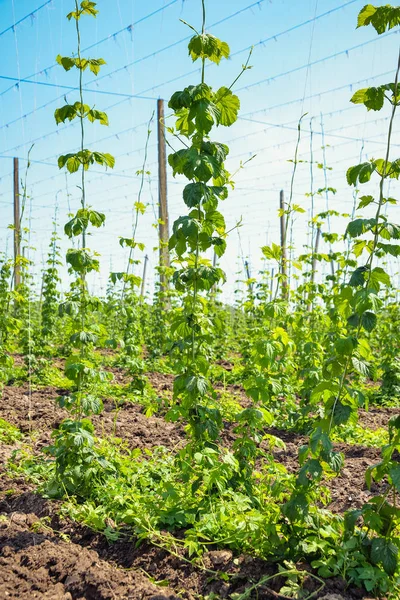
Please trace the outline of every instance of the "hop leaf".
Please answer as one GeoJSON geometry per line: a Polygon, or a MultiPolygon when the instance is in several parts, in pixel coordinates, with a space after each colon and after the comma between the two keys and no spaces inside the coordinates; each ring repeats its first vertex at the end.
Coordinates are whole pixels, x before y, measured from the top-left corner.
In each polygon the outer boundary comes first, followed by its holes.
{"type": "Polygon", "coordinates": [[[361,10],[358,16],[358,20],[357,27],[366,26],[371,24],[379,35],[383,33],[388,29],[389,30],[400,24],[400,7],[393,7],[389,5],[378,7],[368,4],[361,10]]]}
{"type": "Polygon", "coordinates": [[[207,58],[214,63],[219,64],[222,58],[228,58],[230,53],[229,47],[227,43],[220,40],[211,34],[198,34],[200,35],[193,36],[188,45],[189,53],[194,63],[198,59],[205,59],[207,58]]]}
{"type": "Polygon", "coordinates": [[[100,66],[106,64],[105,60],[101,58],[97,59],[90,59],[87,61],[89,65],[90,70],[93,74],[97,76],[100,70],[100,66]]]}
{"type": "Polygon", "coordinates": [[[370,311],[366,311],[361,317],[361,323],[364,328],[366,331],[371,332],[376,326],[377,322],[377,318],[376,314],[370,311]]]}
{"type": "Polygon", "coordinates": [[[356,186],[357,182],[361,183],[365,183],[369,181],[373,172],[375,171],[375,166],[374,162],[366,162],[349,168],[346,174],[348,184],[356,186]]]}
{"type": "Polygon", "coordinates": [[[75,66],[75,59],[74,59],[70,57],[62,57],[61,55],[57,55],[56,58],[56,62],[63,67],[65,71],[69,71],[71,68],[75,66]]]}
{"type": "Polygon", "coordinates": [[[373,538],[371,545],[371,560],[376,564],[381,564],[388,575],[393,575],[396,570],[398,562],[398,548],[392,543],[390,541],[383,538],[373,538]]]}
{"type": "Polygon", "coordinates": [[[54,115],[57,125],[61,123],[65,123],[66,120],[72,121],[77,115],[77,112],[75,106],[70,105],[66,105],[62,107],[57,109],[56,108],[54,115]]]}
{"type": "Polygon", "coordinates": [[[71,265],[72,269],[76,272],[82,273],[83,272],[99,271],[99,261],[95,259],[84,249],[69,249],[66,254],[66,262],[71,265]]]}
{"type": "Polygon", "coordinates": [[[383,107],[384,101],[385,96],[383,86],[378,88],[372,87],[358,90],[352,97],[350,101],[356,104],[364,104],[368,110],[372,110],[379,111],[383,107]]]}
{"type": "Polygon", "coordinates": [[[225,87],[221,87],[216,93],[214,101],[220,112],[220,115],[218,120],[218,124],[225,126],[229,126],[233,124],[237,119],[238,112],[240,108],[240,101],[238,97],[232,93],[229,89],[225,87]]]}
{"type": "Polygon", "coordinates": [[[87,114],[87,118],[88,118],[90,122],[94,122],[95,120],[99,121],[101,125],[105,125],[108,126],[109,124],[107,113],[93,109],[91,109],[87,114]]]}

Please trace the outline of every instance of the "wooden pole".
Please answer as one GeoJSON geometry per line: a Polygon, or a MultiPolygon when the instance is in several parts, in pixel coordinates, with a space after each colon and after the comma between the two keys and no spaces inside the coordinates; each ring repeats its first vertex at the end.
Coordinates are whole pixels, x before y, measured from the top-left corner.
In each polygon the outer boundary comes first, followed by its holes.
{"type": "Polygon", "coordinates": [[[141,298],[143,298],[145,293],[145,288],[146,274],[147,270],[148,256],[146,255],[144,259],[143,273],[141,287],[141,298]]]}
{"type": "Polygon", "coordinates": [[[19,159],[15,157],[13,160],[14,182],[14,284],[16,289],[21,284],[20,268],[18,264],[18,258],[21,252],[20,247],[21,240],[20,223],[20,205],[19,182],[19,159]]]}
{"type": "Polygon", "coordinates": [[[285,298],[287,297],[287,259],[286,236],[286,216],[284,212],[285,211],[284,192],[282,189],[280,192],[280,209],[281,213],[280,218],[280,226],[281,248],[282,255],[281,262],[282,288],[282,297],[285,298]]]}
{"type": "Polygon", "coordinates": [[[170,262],[168,246],[169,236],[168,208],[167,201],[167,178],[166,155],[165,123],[164,110],[164,99],[157,99],[158,144],[158,168],[159,212],[159,241],[160,245],[159,250],[160,282],[164,292],[168,287],[167,277],[164,269],[170,266],[170,262]]]}

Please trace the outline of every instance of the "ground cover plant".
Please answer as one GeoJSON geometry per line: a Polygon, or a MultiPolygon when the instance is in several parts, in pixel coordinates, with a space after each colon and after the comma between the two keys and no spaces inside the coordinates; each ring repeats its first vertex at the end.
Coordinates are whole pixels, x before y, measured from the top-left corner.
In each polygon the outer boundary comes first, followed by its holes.
{"type": "MultiPolygon", "coordinates": [[[[2,256],[0,272],[0,450],[5,466],[0,478],[0,595],[11,598],[174,598],[218,599],[285,598],[310,599],[400,598],[400,406],[399,303],[386,265],[387,257],[400,257],[400,226],[392,221],[390,209],[398,201],[388,194],[388,181],[400,178],[400,160],[392,157],[393,125],[399,102],[400,57],[391,82],[355,91],[350,100],[370,111],[390,110],[384,156],[349,167],[344,177],[355,190],[356,205],[343,237],[323,229],[333,211],[312,215],[309,247],[302,255],[272,243],[259,249],[265,257],[276,262],[276,270],[246,280],[246,294],[230,307],[218,299],[226,275],[218,263],[230,241],[224,215],[235,178],[227,169],[229,146],[216,140],[222,127],[231,127],[239,116],[240,98],[231,90],[251,67],[251,53],[232,82],[224,82],[223,65],[230,55],[230,46],[206,30],[206,0],[201,1],[201,28],[190,24],[189,58],[200,66],[200,79],[171,95],[166,123],[170,137],[168,161],[174,176],[184,178],[183,201],[187,211],[174,221],[168,249],[173,262],[150,303],[142,296],[137,254],[145,248],[137,237],[137,223],[146,208],[142,198],[153,115],[149,118],[139,197],[134,202],[132,237],[119,239],[131,251],[125,272],[111,273],[106,298],[92,296],[88,283],[89,274],[99,269],[100,255],[87,247],[88,230],[105,226],[105,216],[89,203],[85,174],[94,165],[113,168],[115,160],[109,153],[85,148],[87,124],[109,125],[106,113],[84,102],[84,75],[89,69],[96,77],[105,60],[82,57],[82,22],[98,16],[95,2],[77,0],[66,18],[75,27],[77,47],[71,56],[56,56],[59,66],[78,75],[78,99],[55,110],[56,123],[79,120],[78,151],[59,156],[58,167],[80,175],[80,206],[63,227],[72,245],[65,258],[73,282],[62,295],[56,218],[40,297],[36,296],[27,258],[2,256]],[[212,88],[206,79],[208,63],[219,67],[222,83],[212,88]],[[330,262],[331,270],[323,281],[316,277],[319,263],[330,262]],[[319,253],[319,236],[328,236],[330,254],[319,253]],[[377,194],[362,194],[362,186],[377,181],[377,194]],[[22,269],[22,284],[14,286],[14,267],[22,269]],[[374,209],[373,217],[362,216],[365,208],[374,209]],[[302,272],[295,287],[294,270],[302,272]]],[[[373,27],[378,36],[400,24],[400,8],[367,5],[359,12],[357,27],[373,27]]],[[[292,190],[280,214],[286,216],[286,240],[301,206],[292,202],[298,159],[298,145],[294,148],[292,190]]],[[[335,193],[329,186],[324,156],[325,186],[319,194],[335,193]]]]}

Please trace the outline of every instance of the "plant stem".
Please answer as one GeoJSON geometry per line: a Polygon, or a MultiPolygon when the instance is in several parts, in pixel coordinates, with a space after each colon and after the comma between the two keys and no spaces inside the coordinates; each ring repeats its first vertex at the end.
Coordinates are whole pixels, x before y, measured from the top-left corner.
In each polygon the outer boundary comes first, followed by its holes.
{"type": "MultiPolygon", "coordinates": [[[[205,33],[206,15],[206,13],[205,0],[202,0],[202,35],[206,34],[205,33]]],[[[203,56],[202,61],[202,66],[201,81],[202,85],[204,83],[205,75],[205,59],[203,56]]]]}
{"type": "MultiPolygon", "coordinates": [[[[77,51],[79,75],[79,85],[80,109],[79,115],[80,121],[81,141],[80,145],[82,166],[81,177],[81,204],[83,211],[86,207],[85,178],[84,150],[85,132],[84,126],[83,97],[83,72],[81,58],[81,41],[79,23],[79,16],[75,19],[77,39],[77,51]]],[[[81,281],[81,300],[80,304],[81,320],[81,331],[85,332],[86,316],[86,272],[83,270],[80,277],[81,281]]],[[[78,388],[79,396],[78,407],[77,405],[78,420],[82,419],[82,410],[80,398],[81,386],[81,382],[78,388]]],[[[86,352],[86,344],[80,342],[80,358],[84,359],[86,352]]],[[[82,249],[86,248],[86,228],[84,225],[82,232],[82,249]]],[[[80,15],[78,0],[75,0],[76,14],[80,15]]]]}
{"type": "MultiPolygon", "coordinates": [[[[397,92],[400,69],[400,50],[394,84],[394,100],[389,125],[386,149],[386,156],[380,182],[379,191],[379,198],[377,211],[375,217],[376,223],[374,233],[373,243],[370,255],[365,266],[368,268],[368,276],[365,287],[368,288],[371,278],[373,261],[378,242],[380,229],[378,223],[384,202],[384,185],[385,181],[388,176],[387,166],[388,166],[391,144],[393,124],[397,106],[396,97],[397,99],[397,92]]],[[[329,433],[331,430],[335,411],[337,404],[340,400],[348,373],[351,357],[353,356],[349,355],[346,361],[345,368],[341,378],[340,385],[332,410],[329,428],[329,433]]],[[[358,340],[361,330],[362,325],[360,320],[355,338],[358,340]]]]}

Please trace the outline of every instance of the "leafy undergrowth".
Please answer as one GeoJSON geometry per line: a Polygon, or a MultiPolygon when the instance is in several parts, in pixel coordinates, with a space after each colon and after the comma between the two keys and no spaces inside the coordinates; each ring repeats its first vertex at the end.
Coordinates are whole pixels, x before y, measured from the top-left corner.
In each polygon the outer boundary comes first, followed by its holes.
{"type": "MultiPolygon", "coordinates": [[[[280,464],[277,472],[267,465],[257,473],[252,484],[253,490],[233,489],[229,482],[238,470],[228,449],[215,459],[212,452],[198,458],[197,476],[201,476],[204,467],[207,476],[200,487],[194,485],[194,480],[182,481],[180,466],[174,454],[162,447],[149,451],[129,450],[121,440],[99,440],[96,449],[107,464],[107,472],[103,471],[90,480],[92,488],[84,496],[67,498],[54,480],[55,463],[28,455],[29,451],[16,462],[11,462],[9,468],[14,477],[23,474],[25,478],[39,486],[40,493],[46,498],[65,497],[59,509],[60,516],[82,524],[102,534],[111,543],[132,538],[138,542],[148,541],[196,564],[204,554],[215,549],[230,549],[235,557],[245,554],[264,559],[281,571],[287,571],[289,566],[288,581],[280,592],[289,595],[288,584],[291,589],[290,597],[302,598],[301,585],[304,576],[294,564],[305,559],[314,569],[314,573],[321,578],[340,576],[351,585],[366,587],[367,591],[396,592],[397,586],[394,580],[386,575],[380,566],[382,556],[374,567],[363,550],[361,538],[347,536],[343,518],[317,507],[326,490],[316,490],[315,504],[308,517],[306,529],[279,519],[280,505],[288,500],[288,491],[295,481],[280,464]],[[214,461],[214,467],[202,465],[202,461],[214,461]]],[[[224,578],[223,573],[216,572],[213,576],[224,578]]],[[[268,582],[264,580],[259,582],[260,587],[268,582]]],[[[255,583],[253,593],[259,587],[255,583]]]]}
{"type": "Polygon", "coordinates": [[[23,436],[19,429],[0,417],[0,442],[7,444],[11,444],[22,439],[23,436]]]}
{"type": "MultiPolygon", "coordinates": [[[[36,486],[45,498],[62,500],[59,510],[60,516],[89,527],[104,536],[111,544],[133,538],[137,543],[148,541],[195,564],[211,550],[228,549],[237,557],[246,554],[264,560],[278,571],[305,559],[313,568],[313,573],[320,578],[341,577],[351,586],[360,586],[374,593],[397,593],[397,577],[388,576],[381,568],[381,558],[373,565],[361,531],[353,535],[342,515],[334,515],[322,506],[330,501],[330,493],[326,488],[316,486],[307,518],[307,528],[282,516],[281,507],[289,501],[291,491],[296,484],[296,475],[284,465],[272,460],[271,452],[277,444],[280,453],[285,453],[285,446],[269,433],[265,440],[273,446],[259,461],[252,477],[243,481],[238,462],[229,446],[218,450],[211,448],[197,454],[190,474],[182,476],[182,461],[185,455],[167,447],[136,448],[119,438],[95,439],[95,460],[91,454],[87,464],[72,464],[63,490],[55,477],[56,462],[33,449],[32,442],[26,436],[9,463],[8,472],[14,478],[22,476],[36,486]],[[79,481],[79,494],[70,494],[68,486],[75,490],[79,481]]],[[[296,566],[283,586],[287,596],[300,598],[304,577],[296,566]],[[292,586],[292,596],[287,590],[292,586]]],[[[220,398],[228,423],[238,409],[243,410],[237,397],[223,389],[220,398]]],[[[143,406],[139,396],[131,395],[121,406],[117,400],[127,384],[114,384],[116,392],[113,411],[122,416],[130,404],[143,406]]],[[[361,431],[374,441],[382,433],[359,428],[352,433],[355,442],[361,431]]],[[[154,376],[151,394],[155,394],[154,385],[164,387],[168,379],[154,376]]],[[[113,383],[108,382],[104,391],[112,395],[113,383]]],[[[343,438],[350,436],[348,431],[342,434],[343,438]]],[[[126,376],[118,370],[118,378],[126,376]]],[[[165,415],[166,408],[159,412],[165,415]]]]}
{"type": "MultiPolygon", "coordinates": [[[[235,562],[248,555],[266,568],[255,580],[249,577],[242,589],[209,590],[209,600],[222,596],[235,600],[260,597],[311,598],[322,594],[326,579],[338,578],[350,587],[350,597],[367,593],[396,600],[400,597],[400,415],[397,406],[400,388],[399,341],[400,309],[388,261],[400,256],[400,226],[390,221],[396,198],[386,197],[390,181],[400,179],[400,159],[390,160],[395,112],[400,105],[398,61],[393,82],[356,91],[349,101],[371,111],[389,110],[384,156],[348,167],[346,178],[353,191],[352,216],[328,210],[329,183],[324,145],[321,163],[314,160],[310,119],[310,161],[298,160],[304,115],[299,119],[289,197],[281,196],[281,243],[261,247],[264,266],[260,278],[247,277],[232,306],[221,303],[220,288],[227,276],[221,266],[230,233],[221,207],[234,187],[234,176],[228,171],[229,147],[215,139],[221,127],[232,127],[239,115],[240,99],[234,92],[236,82],[249,71],[252,51],[233,80],[207,84],[208,66],[218,65],[230,57],[229,44],[206,31],[206,0],[201,0],[202,28],[190,26],[189,57],[200,66],[200,79],[171,95],[166,128],[160,102],[158,118],[160,150],[166,134],[171,152],[168,159],[174,178],[186,179],[183,193],[184,213],[175,219],[170,238],[166,221],[160,217],[159,278],[152,301],[144,298],[145,284],[138,275],[144,244],[138,240],[138,221],[146,210],[147,160],[153,115],[149,118],[138,195],[133,205],[131,237],[119,237],[120,246],[127,249],[126,269],[110,273],[105,298],[92,295],[88,283],[100,267],[100,254],[86,246],[94,230],[103,227],[107,217],[91,204],[86,178],[91,167],[114,168],[115,158],[106,152],[86,148],[86,127],[109,125],[107,114],[87,104],[85,78],[90,71],[95,77],[106,64],[105,59],[82,57],[81,23],[97,16],[96,2],[75,0],[67,17],[76,31],[76,47],[71,56],[56,56],[56,63],[75,78],[76,100],[55,109],[56,124],[78,123],[78,151],[58,156],[58,167],[80,177],[80,206],[69,215],[63,229],[70,243],[65,258],[71,280],[61,295],[60,254],[56,222],[40,287],[30,256],[0,257],[0,383],[2,394],[0,430],[1,452],[8,461],[8,475],[33,485],[42,495],[43,511],[55,507],[73,528],[88,527],[110,544],[152,544],[194,568],[212,552],[228,552],[235,562]],[[300,256],[288,243],[303,207],[293,203],[296,170],[309,161],[312,206],[307,245],[300,256]],[[324,170],[324,187],[315,192],[314,164],[324,170]],[[325,195],[327,211],[314,214],[314,195],[325,195]],[[331,217],[347,220],[345,231],[331,232],[331,217]],[[359,187],[376,182],[375,195],[359,195],[359,187]],[[268,588],[280,578],[278,590],[268,588]]],[[[83,553],[85,568],[69,575],[62,560],[69,556],[75,569],[80,549],[74,546],[71,557],[64,542],[54,564],[54,535],[36,538],[11,520],[19,500],[6,490],[2,563],[20,583],[32,579],[23,596],[43,587],[41,553],[35,548],[38,538],[46,556],[47,576],[57,579],[53,596],[83,598],[92,584],[89,598],[129,597],[136,581],[113,572],[117,593],[105,591],[107,580],[97,581],[91,554],[83,553]]],[[[400,24],[400,7],[366,5],[358,15],[357,28],[371,25],[379,36],[400,24]]],[[[29,231],[15,223],[15,246],[29,247],[29,231]]],[[[204,567],[208,576],[230,584],[231,572],[204,567]]],[[[28,155],[21,205],[27,202],[28,155]]],[[[137,596],[152,597],[154,589],[147,586],[137,596]]]]}

